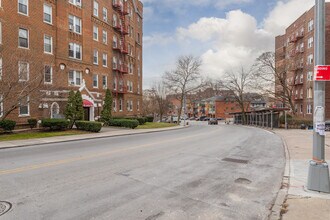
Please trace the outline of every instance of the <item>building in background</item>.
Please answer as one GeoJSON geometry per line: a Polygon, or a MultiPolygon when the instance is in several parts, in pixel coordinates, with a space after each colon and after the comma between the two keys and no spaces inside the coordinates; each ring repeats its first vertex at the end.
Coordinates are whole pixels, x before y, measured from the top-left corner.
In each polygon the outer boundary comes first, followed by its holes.
{"type": "MultiPolygon", "coordinates": [[[[276,70],[282,72],[286,77],[286,84],[292,93],[292,98],[294,106],[293,110],[297,116],[304,118],[312,119],[313,109],[313,81],[314,59],[314,7],[303,14],[285,30],[285,35],[277,36],[275,40],[275,49],[276,70]]],[[[330,3],[326,3],[326,17],[325,21],[326,27],[326,39],[325,43],[326,65],[330,65],[330,3]]],[[[330,119],[330,97],[326,95],[326,119],[330,119]]],[[[284,90],[277,80],[275,87],[276,93],[280,93],[284,90]]],[[[326,94],[330,94],[330,86],[329,82],[326,82],[326,94]]],[[[275,104],[279,107],[288,107],[288,105],[284,106],[283,102],[280,101],[275,104]]]]}
{"type": "Polygon", "coordinates": [[[105,91],[108,87],[113,93],[113,110],[115,116],[135,116],[141,114],[142,98],[142,55],[143,3],[138,0],[74,0],[48,1],[20,0],[1,0],[0,5],[0,84],[0,118],[18,99],[19,106],[9,114],[8,118],[23,123],[29,118],[50,118],[63,117],[69,90],[81,90],[85,112],[85,120],[94,120],[98,118],[102,109],[105,91]],[[12,85],[10,89],[13,94],[8,97],[1,93],[8,90],[6,81],[11,81],[12,85]],[[21,88],[31,86],[30,90],[21,88]],[[40,81],[41,80],[38,87],[34,86],[40,81]]]}

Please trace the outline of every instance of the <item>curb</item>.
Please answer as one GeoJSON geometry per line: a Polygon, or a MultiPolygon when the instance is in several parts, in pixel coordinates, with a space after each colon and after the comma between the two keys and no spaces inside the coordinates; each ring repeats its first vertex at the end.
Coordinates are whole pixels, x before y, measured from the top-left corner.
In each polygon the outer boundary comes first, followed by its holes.
{"type": "Polygon", "coordinates": [[[280,137],[283,143],[283,146],[285,150],[285,159],[286,157],[285,169],[283,175],[281,186],[279,190],[271,208],[270,209],[271,212],[268,217],[269,220],[278,220],[282,219],[282,216],[283,212],[286,212],[286,208],[283,205],[287,199],[289,187],[290,187],[291,163],[290,165],[291,158],[290,160],[290,152],[289,152],[287,144],[285,140],[282,136],[277,134],[275,132],[273,133],[280,137]]]}
{"type": "Polygon", "coordinates": [[[83,137],[79,139],[65,140],[59,140],[52,142],[37,143],[29,144],[25,144],[14,146],[10,146],[0,147],[0,151],[3,150],[7,149],[20,148],[34,146],[42,145],[46,145],[60,143],[72,142],[84,140],[103,139],[108,138],[125,136],[138,135],[153,133],[170,131],[188,128],[191,126],[189,125],[185,126],[180,126],[169,129],[167,128],[159,130],[148,131],[142,132],[133,133],[119,134],[113,134],[115,135],[109,134],[108,136],[92,137],[83,137]]]}

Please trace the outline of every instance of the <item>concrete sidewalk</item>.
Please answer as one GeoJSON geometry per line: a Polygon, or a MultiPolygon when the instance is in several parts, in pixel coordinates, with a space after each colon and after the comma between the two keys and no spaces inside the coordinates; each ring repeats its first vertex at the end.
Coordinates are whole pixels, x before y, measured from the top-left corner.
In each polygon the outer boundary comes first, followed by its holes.
{"type": "Polygon", "coordinates": [[[48,138],[30,139],[26,140],[8,141],[4,141],[0,142],[0,150],[3,149],[13,148],[20,147],[32,146],[44,144],[55,143],[74,141],[92,139],[112,137],[128,135],[132,135],[150,133],[167,131],[186,128],[190,126],[184,126],[180,125],[180,126],[171,127],[167,128],[147,129],[119,129],[111,127],[104,127],[100,133],[95,133],[79,135],[63,136],[52,137],[48,138]]]}
{"type": "MultiPolygon", "coordinates": [[[[312,152],[313,132],[310,130],[301,130],[292,129],[288,130],[275,130],[275,133],[282,137],[287,149],[287,166],[284,178],[288,177],[288,184],[283,183],[283,188],[287,187],[287,199],[283,206],[281,211],[283,214],[281,219],[288,220],[330,219],[330,194],[316,192],[307,190],[306,188],[308,172],[309,161],[312,157],[312,152]]],[[[325,142],[326,143],[325,150],[326,153],[325,158],[330,165],[330,135],[327,134],[325,142]]]]}

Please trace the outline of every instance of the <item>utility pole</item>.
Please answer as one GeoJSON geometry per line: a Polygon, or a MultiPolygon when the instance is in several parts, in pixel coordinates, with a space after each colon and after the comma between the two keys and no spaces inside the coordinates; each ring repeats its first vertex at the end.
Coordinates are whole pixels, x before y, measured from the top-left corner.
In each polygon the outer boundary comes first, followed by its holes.
{"type": "MultiPolygon", "coordinates": [[[[307,189],[321,192],[330,193],[330,189],[329,170],[327,162],[325,160],[325,135],[324,137],[325,113],[324,109],[325,105],[325,81],[316,81],[314,78],[314,101],[313,110],[314,108],[313,117],[313,158],[309,164],[309,169],[307,187],[307,189]]],[[[314,44],[315,66],[326,64],[325,63],[325,0],[315,0],[315,31],[314,38],[315,46],[314,44]]]]}

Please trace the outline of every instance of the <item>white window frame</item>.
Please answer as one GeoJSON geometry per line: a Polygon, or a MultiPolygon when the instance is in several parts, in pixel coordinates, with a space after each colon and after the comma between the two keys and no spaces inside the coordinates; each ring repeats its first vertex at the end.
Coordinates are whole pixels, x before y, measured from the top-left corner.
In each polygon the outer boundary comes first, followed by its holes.
{"type": "Polygon", "coordinates": [[[24,61],[19,61],[18,64],[18,70],[19,82],[24,82],[29,81],[29,70],[30,72],[29,67],[29,63],[24,61]],[[22,67],[20,66],[24,64],[26,64],[26,72],[27,70],[26,75],[26,81],[25,79],[21,79],[21,69],[22,67]]]}
{"type": "Polygon", "coordinates": [[[18,9],[17,9],[19,14],[27,16],[29,16],[29,0],[18,0],[18,4],[17,5],[18,9]],[[23,3],[19,3],[22,1],[26,1],[26,5],[27,9],[26,10],[26,14],[22,12],[20,12],[19,5],[20,4],[25,5],[23,3]]]}
{"type": "Polygon", "coordinates": [[[103,67],[108,67],[108,54],[104,53],[102,55],[102,63],[103,67]],[[104,63],[105,60],[105,65],[104,63]]]}
{"type": "Polygon", "coordinates": [[[43,21],[48,24],[52,24],[51,25],[53,24],[52,20],[53,22],[52,10],[52,6],[48,4],[44,3],[43,8],[43,14],[44,18],[43,16],[43,21]],[[50,9],[50,15],[49,13],[50,17],[50,22],[45,20],[45,14],[49,14],[45,12],[45,7],[49,7],[50,9]]]}
{"type": "Polygon", "coordinates": [[[74,43],[69,43],[69,58],[80,60],[82,60],[82,46],[78,44],[74,43]],[[73,47],[73,56],[70,56],[70,47],[73,47]],[[76,58],[79,56],[77,56],[78,52],[77,48],[79,48],[80,56],[80,58],[76,58]]]}
{"type": "Polygon", "coordinates": [[[29,30],[25,28],[21,28],[21,26],[18,31],[18,47],[24,49],[29,49],[29,30]],[[20,35],[20,30],[23,30],[27,32],[27,47],[24,47],[20,45],[20,38],[19,33],[20,35]]]}
{"type": "Polygon", "coordinates": [[[81,86],[83,80],[82,76],[82,72],[80,71],[74,70],[70,70],[68,73],[68,84],[71,86],[81,86]],[[70,73],[74,74],[73,75],[73,81],[70,81],[70,73]],[[78,85],[77,81],[79,75],[79,79],[80,83],[78,85]]]}
{"type": "Polygon", "coordinates": [[[308,55],[307,60],[307,64],[309,65],[313,64],[314,58],[313,54],[309,54],[311,55],[308,55]]]}
{"type": "Polygon", "coordinates": [[[98,32],[99,32],[98,26],[94,25],[93,26],[93,40],[98,41],[99,37],[98,38],[99,34],[98,32]]]}
{"type": "Polygon", "coordinates": [[[314,21],[312,18],[308,23],[308,32],[312,31],[314,28],[314,21]]]}
{"type": "Polygon", "coordinates": [[[117,77],[114,77],[113,80],[113,84],[112,87],[113,85],[113,90],[116,91],[117,89],[117,77]]]}
{"type": "Polygon", "coordinates": [[[107,89],[108,87],[108,81],[107,76],[103,75],[102,78],[102,87],[103,89],[107,89]],[[105,78],[105,82],[104,80],[105,78]]]}
{"type": "Polygon", "coordinates": [[[53,54],[53,40],[52,36],[48,35],[45,34],[44,37],[44,53],[49,54],[53,54]],[[50,39],[50,49],[51,51],[50,52],[46,51],[46,46],[45,48],[46,44],[46,37],[49,37],[50,39]]]}
{"type": "Polygon", "coordinates": [[[69,3],[78,7],[81,7],[82,3],[81,5],[81,0],[69,0],[69,3]]]}
{"type": "Polygon", "coordinates": [[[51,65],[45,65],[44,68],[44,84],[52,84],[53,80],[52,82],[53,76],[53,69],[51,65]],[[46,67],[49,67],[50,69],[50,82],[46,82],[46,67]]]}
{"type": "Polygon", "coordinates": [[[308,48],[312,48],[314,41],[313,37],[310,37],[308,40],[308,48]]]}
{"type": "Polygon", "coordinates": [[[98,50],[94,49],[93,54],[93,63],[94,65],[98,65],[99,61],[99,59],[97,58],[99,58],[98,54],[98,50]],[[96,61],[95,59],[96,57],[96,61]]]}
{"type": "Polygon", "coordinates": [[[81,18],[73,15],[69,14],[69,31],[72,31],[73,32],[81,35],[82,33],[82,22],[81,18]],[[70,19],[72,20],[72,24],[70,24],[70,19]],[[77,31],[77,29],[75,28],[79,27],[79,31],[77,31]]]}
{"type": "Polygon", "coordinates": [[[98,76],[97,74],[93,74],[92,80],[93,78],[92,82],[93,84],[93,88],[98,88],[99,87],[98,76]],[[95,80],[94,76],[95,78],[96,76],[96,81],[95,80]],[[96,86],[94,83],[96,82],[96,86]]]}
{"type": "Polygon", "coordinates": [[[312,114],[312,105],[311,104],[307,104],[307,114],[312,114]]]}
{"type": "Polygon", "coordinates": [[[122,112],[123,110],[123,99],[120,98],[119,101],[119,112],[122,112]]]}
{"type": "Polygon", "coordinates": [[[21,102],[20,100],[19,107],[19,117],[23,117],[30,116],[30,105],[29,100],[30,102],[29,96],[26,97],[26,103],[27,101],[26,105],[23,105],[27,107],[27,113],[23,114],[21,112],[21,106],[22,108],[21,104],[21,102]]]}
{"type": "Polygon", "coordinates": [[[106,30],[103,30],[102,33],[102,42],[105,44],[109,43],[108,42],[108,34],[106,30]]]}
{"type": "Polygon", "coordinates": [[[138,99],[137,104],[137,111],[140,111],[140,101],[138,99]]]}
{"type": "Polygon", "coordinates": [[[0,80],[2,80],[3,72],[3,59],[4,58],[0,57],[0,80]]]}
{"type": "Polygon", "coordinates": [[[108,22],[108,12],[107,8],[103,7],[102,12],[103,21],[108,22]]]}
{"type": "Polygon", "coordinates": [[[94,0],[93,5],[93,15],[97,17],[98,17],[99,11],[99,3],[98,2],[94,0]]]}
{"type": "Polygon", "coordinates": [[[0,95],[0,117],[4,116],[3,115],[4,109],[3,96],[4,95],[0,95]]]}
{"type": "MultiPolygon", "coordinates": [[[[2,22],[0,20],[0,44],[2,44],[2,22]]],[[[2,0],[0,0],[0,1],[1,1],[2,0]]]]}
{"type": "Polygon", "coordinates": [[[113,102],[113,111],[116,112],[117,112],[117,99],[114,99],[113,102]]]}

